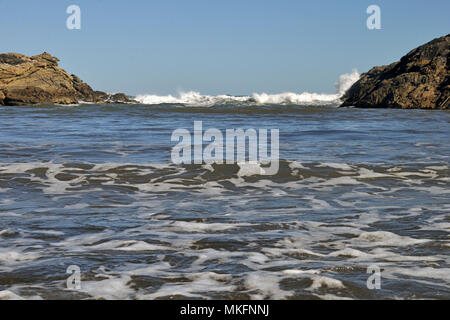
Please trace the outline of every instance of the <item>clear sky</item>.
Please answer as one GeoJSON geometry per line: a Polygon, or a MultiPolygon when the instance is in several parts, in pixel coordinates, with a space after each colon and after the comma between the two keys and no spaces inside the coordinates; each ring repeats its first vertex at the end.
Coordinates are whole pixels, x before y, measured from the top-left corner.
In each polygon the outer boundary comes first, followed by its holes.
{"type": "Polygon", "coordinates": [[[61,59],[60,65],[70,73],[75,73],[97,90],[112,92],[124,91],[130,94],[152,93],[160,95],[192,90],[207,94],[226,94],[243,95],[258,92],[272,93],[305,91],[331,93],[335,91],[334,85],[340,74],[351,72],[354,67],[363,73],[375,65],[388,64],[398,59],[412,49],[434,38],[450,33],[450,0],[308,0],[130,0],[126,1],[112,0],[0,0],[1,15],[0,22],[0,52],[16,52],[32,55],[47,51],[61,59]],[[80,6],[82,15],[81,31],[66,29],[67,7],[73,4],[80,6]],[[382,30],[368,30],[366,8],[372,4],[380,5],[382,15],[382,30]]]}

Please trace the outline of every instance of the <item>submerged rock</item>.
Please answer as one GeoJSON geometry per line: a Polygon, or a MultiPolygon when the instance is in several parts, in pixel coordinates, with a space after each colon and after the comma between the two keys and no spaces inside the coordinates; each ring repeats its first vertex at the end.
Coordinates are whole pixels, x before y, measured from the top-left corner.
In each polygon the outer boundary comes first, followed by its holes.
{"type": "Polygon", "coordinates": [[[95,91],[88,85],[75,75],[70,75],[58,66],[59,59],[50,55],[51,54],[45,52],[39,55],[30,57],[18,53],[0,54],[0,105],[16,105],[39,104],[45,103],[54,104],[74,104],[80,101],[96,103],[102,103],[106,102],[113,103],[129,103],[134,101],[124,95],[126,99],[121,96],[110,95],[108,99],[101,99],[95,91]]]}
{"type": "Polygon", "coordinates": [[[450,84],[449,69],[450,35],[436,39],[410,52],[399,61],[387,66],[376,67],[361,76],[360,80],[353,85],[342,98],[343,102],[342,106],[353,106],[363,108],[392,108],[415,109],[450,109],[450,84]]]}

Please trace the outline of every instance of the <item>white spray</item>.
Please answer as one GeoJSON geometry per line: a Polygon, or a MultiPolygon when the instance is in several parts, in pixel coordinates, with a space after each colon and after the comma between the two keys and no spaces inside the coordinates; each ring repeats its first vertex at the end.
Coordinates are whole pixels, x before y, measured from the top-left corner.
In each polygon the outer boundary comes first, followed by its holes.
{"type": "Polygon", "coordinates": [[[151,95],[138,95],[135,99],[141,103],[150,105],[169,104],[177,104],[191,106],[200,106],[205,107],[217,105],[234,104],[243,105],[264,105],[268,104],[281,105],[328,105],[339,104],[339,100],[345,93],[361,76],[355,68],[352,73],[341,75],[336,85],[337,89],[337,93],[333,94],[325,94],[302,92],[304,93],[293,93],[289,92],[277,94],[256,93],[251,96],[241,96],[219,95],[215,96],[207,95],[203,95],[197,92],[192,91],[188,92],[181,92],[178,97],[170,95],[165,96],[151,95]]]}

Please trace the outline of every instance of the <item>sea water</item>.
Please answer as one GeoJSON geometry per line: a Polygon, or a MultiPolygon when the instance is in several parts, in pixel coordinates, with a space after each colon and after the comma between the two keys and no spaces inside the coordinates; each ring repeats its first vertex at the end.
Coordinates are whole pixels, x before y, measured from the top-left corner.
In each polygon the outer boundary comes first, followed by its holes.
{"type": "Polygon", "coordinates": [[[127,105],[101,105],[2,107],[0,117],[0,298],[53,299],[151,299],[164,298],[269,299],[450,298],[450,195],[449,154],[450,112],[442,111],[337,108],[336,97],[296,97],[282,95],[262,97],[198,96],[193,101],[179,96],[177,101],[148,96],[139,98],[143,104],[127,105]],[[202,121],[204,128],[256,128],[279,129],[280,161],[278,174],[271,176],[262,176],[237,164],[176,165],[171,162],[172,131],[179,128],[191,129],[195,121],[202,121]],[[79,266],[81,287],[76,290],[67,286],[69,266],[79,266]],[[367,281],[374,266],[381,270],[380,288],[369,288],[367,281]]]}

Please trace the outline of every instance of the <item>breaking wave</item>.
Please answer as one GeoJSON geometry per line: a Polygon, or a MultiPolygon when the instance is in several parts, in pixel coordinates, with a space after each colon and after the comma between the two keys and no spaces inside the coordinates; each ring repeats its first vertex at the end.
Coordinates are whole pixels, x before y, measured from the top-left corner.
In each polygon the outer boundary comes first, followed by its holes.
{"type": "Polygon", "coordinates": [[[248,96],[216,95],[217,96],[207,95],[203,95],[198,92],[193,91],[187,92],[181,92],[177,97],[172,95],[163,96],[147,94],[148,95],[138,95],[135,99],[143,104],[152,105],[171,104],[191,106],[201,106],[205,107],[209,106],[234,104],[243,105],[316,105],[335,105],[340,103],[340,99],[345,93],[355,82],[359,80],[360,75],[355,68],[351,73],[341,75],[336,85],[338,91],[334,94],[325,94],[302,92],[304,93],[293,93],[289,92],[277,94],[258,93],[248,96]]]}

